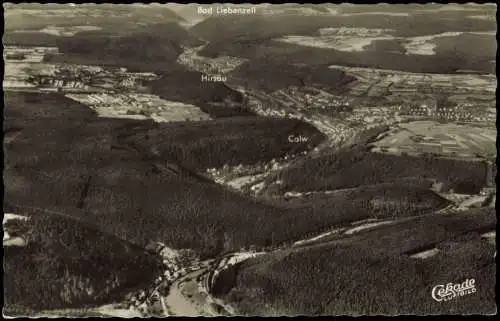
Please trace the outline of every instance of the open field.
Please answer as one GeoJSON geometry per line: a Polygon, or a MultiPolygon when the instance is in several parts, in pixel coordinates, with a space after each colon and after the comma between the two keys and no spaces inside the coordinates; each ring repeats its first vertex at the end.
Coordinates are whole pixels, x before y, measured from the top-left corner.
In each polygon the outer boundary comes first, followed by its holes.
{"type": "Polygon", "coordinates": [[[102,28],[97,26],[85,25],[81,25],[83,26],[69,26],[63,27],[51,26],[40,29],[39,32],[50,34],[58,36],[74,36],[76,33],[84,31],[91,31],[102,30],[102,28]]]}
{"type": "Polygon", "coordinates": [[[494,209],[487,209],[448,215],[438,214],[417,218],[397,224],[381,225],[373,229],[339,237],[335,236],[304,246],[270,253],[244,262],[235,268],[238,272],[227,272],[217,281],[222,283],[218,294],[237,309],[240,315],[367,315],[492,313],[496,312],[494,295],[495,273],[495,247],[481,236],[484,232],[494,230],[496,222],[494,209]],[[431,291],[436,284],[461,283],[468,278],[475,278],[477,292],[445,303],[433,301],[431,291]],[[415,256],[428,249],[436,249],[432,256],[415,256]]]}
{"type": "Polygon", "coordinates": [[[135,116],[139,115],[149,117],[158,122],[170,122],[206,120],[211,118],[197,107],[193,105],[164,100],[156,96],[147,94],[66,94],[67,97],[87,105],[98,113],[99,117],[120,117],[135,116]]]}
{"type": "Polygon", "coordinates": [[[285,36],[276,40],[306,46],[325,48],[331,48],[336,50],[349,52],[354,51],[363,51],[366,46],[370,45],[373,41],[380,40],[394,39],[390,34],[391,30],[375,29],[369,29],[360,32],[356,29],[351,30],[348,28],[323,28],[318,30],[319,36],[285,36]]]}
{"type": "MultiPolygon", "coordinates": [[[[404,54],[419,55],[435,55],[437,50],[441,50],[439,38],[460,38],[465,33],[461,32],[445,32],[440,34],[436,34],[414,37],[394,37],[395,29],[370,29],[348,28],[320,28],[315,36],[286,36],[275,40],[305,46],[324,48],[328,48],[346,52],[367,51],[376,51],[381,49],[380,42],[384,41],[386,45],[392,40],[392,49],[389,45],[386,50],[390,49],[404,54]]],[[[493,42],[495,32],[487,32],[467,33],[464,37],[474,38],[474,36],[480,38],[488,35],[493,42]]]]}
{"type": "Polygon", "coordinates": [[[359,67],[349,67],[337,65],[330,65],[329,68],[336,70],[341,70],[347,74],[357,79],[357,81],[351,83],[352,94],[358,95],[369,93],[368,89],[389,95],[413,95],[418,94],[447,93],[473,96],[476,95],[485,99],[492,99],[496,89],[496,79],[493,73],[488,74],[460,73],[454,74],[420,73],[394,70],[359,67]]]}
{"type": "Polygon", "coordinates": [[[492,129],[475,127],[468,125],[459,125],[451,123],[443,124],[431,121],[418,121],[407,123],[401,123],[388,134],[380,140],[373,143],[373,152],[384,152],[392,154],[405,154],[417,156],[428,153],[443,156],[466,158],[472,158],[483,157],[494,158],[496,155],[496,130],[492,129]]]}

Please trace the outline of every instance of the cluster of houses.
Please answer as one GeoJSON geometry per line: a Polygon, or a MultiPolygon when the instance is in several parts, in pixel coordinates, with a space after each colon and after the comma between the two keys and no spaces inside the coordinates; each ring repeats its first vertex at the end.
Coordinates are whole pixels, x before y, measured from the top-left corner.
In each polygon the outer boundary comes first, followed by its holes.
{"type": "Polygon", "coordinates": [[[204,267],[204,263],[193,257],[172,249],[160,242],[156,242],[151,250],[158,254],[162,259],[164,270],[163,274],[156,278],[152,288],[140,290],[129,299],[129,308],[139,311],[143,316],[160,315],[164,316],[168,315],[168,310],[164,301],[168,293],[170,288],[174,281],[192,272],[200,269],[204,267]]]}
{"type": "Polygon", "coordinates": [[[79,89],[83,91],[108,90],[113,90],[117,88],[130,89],[136,89],[148,82],[158,78],[157,74],[145,72],[137,73],[133,72],[129,72],[124,68],[112,68],[104,69],[98,66],[74,65],[60,65],[52,72],[47,72],[31,75],[29,82],[39,87],[48,88],[55,90],[62,90],[79,89]]]}
{"type": "MultiPolygon", "coordinates": [[[[308,153],[307,151],[303,151],[297,154],[286,155],[280,158],[274,158],[269,161],[250,165],[246,165],[240,164],[236,166],[231,166],[227,164],[220,168],[209,168],[205,171],[207,176],[218,184],[227,184],[233,180],[240,178],[246,177],[247,179],[244,185],[248,185],[260,180],[267,172],[276,171],[282,168],[286,163],[308,153]]],[[[253,193],[257,193],[262,184],[255,184],[250,187],[250,189],[253,193]]],[[[228,185],[234,187],[232,184],[228,185]]]]}
{"type": "Polygon", "coordinates": [[[464,103],[450,104],[443,106],[441,106],[434,101],[430,100],[419,103],[399,106],[399,110],[402,115],[416,116],[421,117],[431,117],[437,119],[456,121],[485,121],[494,120],[497,115],[494,115],[485,108],[478,108],[471,103],[464,103]],[[486,111],[481,112],[482,109],[486,111]]]}
{"type": "Polygon", "coordinates": [[[247,59],[229,56],[219,56],[215,58],[210,58],[198,55],[199,46],[196,48],[184,48],[184,52],[179,56],[178,61],[181,64],[188,67],[189,69],[201,72],[208,75],[223,75],[228,73],[236,68],[243,63],[247,61],[247,59]]]}
{"type": "Polygon", "coordinates": [[[42,62],[46,54],[56,54],[59,52],[57,47],[27,47],[6,45],[4,48],[4,59],[7,61],[16,61],[26,63],[35,63],[42,62]]]}

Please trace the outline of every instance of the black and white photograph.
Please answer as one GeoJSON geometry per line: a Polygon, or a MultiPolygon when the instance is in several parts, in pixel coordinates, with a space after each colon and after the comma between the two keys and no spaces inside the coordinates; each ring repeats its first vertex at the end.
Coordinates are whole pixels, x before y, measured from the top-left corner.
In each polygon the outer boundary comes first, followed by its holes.
{"type": "Polygon", "coordinates": [[[3,125],[3,316],[11,318],[156,317],[483,315],[497,314],[496,295],[496,103],[497,7],[496,3],[429,4],[317,4],[221,3],[79,4],[3,3],[4,26],[3,125]]]}

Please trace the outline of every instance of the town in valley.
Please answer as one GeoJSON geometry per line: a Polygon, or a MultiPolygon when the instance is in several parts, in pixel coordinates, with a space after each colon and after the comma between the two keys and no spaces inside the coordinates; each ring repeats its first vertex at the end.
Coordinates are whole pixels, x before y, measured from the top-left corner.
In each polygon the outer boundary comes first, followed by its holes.
{"type": "Polygon", "coordinates": [[[4,164],[4,315],[11,317],[98,317],[390,315],[496,314],[495,292],[496,216],[496,4],[317,4],[198,5],[194,4],[5,4],[4,9],[4,164]],[[473,284],[476,291],[442,302],[435,299],[435,287],[443,283],[473,284]]]}

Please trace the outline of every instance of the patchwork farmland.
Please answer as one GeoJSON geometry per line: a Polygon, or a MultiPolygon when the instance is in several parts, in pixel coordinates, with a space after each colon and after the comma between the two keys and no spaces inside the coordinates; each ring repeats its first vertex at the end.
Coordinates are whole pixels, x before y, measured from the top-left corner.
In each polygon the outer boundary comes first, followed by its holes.
{"type": "Polygon", "coordinates": [[[444,124],[432,121],[416,121],[408,123],[402,123],[385,133],[381,135],[379,140],[373,144],[372,151],[393,154],[406,154],[416,156],[427,154],[432,154],[440,156],[449,157],[482,158],[491,158],[496,157],[496,133],[494,129],[482,128],[450,123],[444,124]]]}

